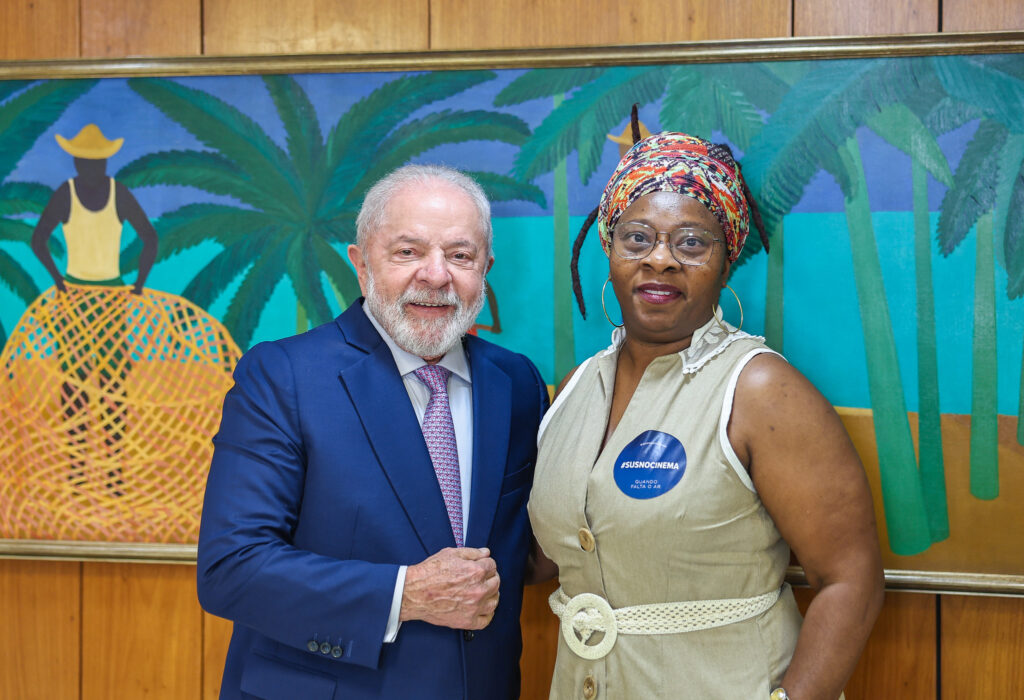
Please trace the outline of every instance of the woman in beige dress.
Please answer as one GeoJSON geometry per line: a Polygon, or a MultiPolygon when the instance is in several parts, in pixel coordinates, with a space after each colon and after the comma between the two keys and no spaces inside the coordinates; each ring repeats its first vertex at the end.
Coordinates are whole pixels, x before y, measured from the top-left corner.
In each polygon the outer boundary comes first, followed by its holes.
{"type": "Polygon", "coordinates": [[[562,626],[550,697],[618,700],[663,698],[836,700],[854,667],[882,603],[883,579],[871,498],[863,468],[835,411],[806,378],[758,339],[722,321],[717,301],[749,230],[751,201],[729,149],[684,134],[662,133],[638,141],[621,161],[604,192],[597,216],[602,243],[609,258],[609,280],[623,313],[611,346],[580,365],[565,380],[541,428],[537,469],[529,507],[536,538],[534,581],[558,575],[560,587],[549,601],[562,626]],[[817,593],[803,620],[784,578],[792,547],[817,593]]]}

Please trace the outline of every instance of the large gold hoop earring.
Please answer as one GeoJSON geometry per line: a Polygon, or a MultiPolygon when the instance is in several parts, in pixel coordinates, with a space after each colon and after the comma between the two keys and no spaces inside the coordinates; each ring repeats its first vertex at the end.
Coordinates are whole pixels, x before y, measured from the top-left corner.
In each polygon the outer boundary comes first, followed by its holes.
{"type": "MultiPolygon", "coordinates": [[[[725,288],[729,290],[733,295],[737,303],[740,313],[740,322],[739,327],[735,328],[738,333],[742,328],[744,320],[744,314],[742,304],[736,292],[729,285],[725,285],[725,288]]],[[[720,327],[727,332],[731,332],[718,316],[718,311],[722,307],[719,305],[713,305],[712,309],[714,318],[720,327]]],[[[724,320],[724,311],[722,317],[724,320]]]]}
{"type": "Polygon", "coordinates": [[[607,311],[605,303],[605,293],[608,282],[610,282],[610,274],[606,281],[602,287],[602,293],[601,297],[602,303],[602,307],[605,316],[609,323],[615,327],[618,328],[622,327],[625,323],[615,324],[610,317],[607,311]]]}

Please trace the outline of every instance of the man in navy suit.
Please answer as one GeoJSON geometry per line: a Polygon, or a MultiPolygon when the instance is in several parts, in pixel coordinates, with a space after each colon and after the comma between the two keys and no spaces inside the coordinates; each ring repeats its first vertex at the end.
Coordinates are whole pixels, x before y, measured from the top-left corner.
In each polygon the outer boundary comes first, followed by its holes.
{"type": "Polygon", "coordinates": [[[221,698],[310,699],[427,698],[481,700],[519,697],[520,601],[531,535],[525,505],[533,475],[536,431],[548,400],[545,384],[529,359],[467,334],[484,302],[484,277],[492,265],[490,208],[479,185],[455,170],[434,166],[405,166],[382,179],[368,193],[357,221],[357,242],[348,251],[365,295],[334,321],[298,336],[255,346],[239,361],[225,404],[206,491],[198,554],[198,594],[204,609],[235,622],[222,682],[221,698]]]}

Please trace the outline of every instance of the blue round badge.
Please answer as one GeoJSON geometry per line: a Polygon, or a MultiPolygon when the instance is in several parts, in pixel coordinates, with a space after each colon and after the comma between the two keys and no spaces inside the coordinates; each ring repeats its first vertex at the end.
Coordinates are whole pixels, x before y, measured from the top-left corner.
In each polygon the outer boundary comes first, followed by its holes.
{"type": "Polygon", "coordinates": [[[614,479],[620,490],[628,496],[638,499],[649,499],[664,494],[675,486],[684,474],[686,466],[686,455],[684,447],[678,439],[671,435],[660,431],[649,430],[642,433],[630,442],[619,454],[614,465],[614,479]]]}

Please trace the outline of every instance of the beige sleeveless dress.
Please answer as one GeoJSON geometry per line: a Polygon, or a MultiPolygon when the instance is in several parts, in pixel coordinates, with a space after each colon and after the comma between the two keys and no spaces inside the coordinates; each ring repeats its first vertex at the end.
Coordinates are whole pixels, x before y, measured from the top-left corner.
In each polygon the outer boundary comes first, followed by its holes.
{"type": "MultiPolygon", "coordinates": [[[[534,532],[545,554],[558,565],[561,589],[570,598],[582,593],[598,594],[614,609],[645,604],[749,598],[781,589],[781,595],[765,613],[710,629],[662,634],[619,634],[608,654],[588,661],[573,651],[561,634],[550,697],[618,700],[676,698],[739,700],[766,699],[782,678],[793,652],[802,620],[784,576],[790,553],[725,435],[737,378],[744,365],[759,353],[770,352],[761,339],[731,328],[727,333],[714,319],[696,332],[689,349],[657,359],[647,368],[622,418],[603,450],[599,450],[610,409],[618,350],[624,333],[617,328],[612,346],[582,364],[546,416],[541,427],[537,468],[528,508],[534,532]],[[637,479],[635,467],[653,464],[636,458],[637,438],[646,432],[667,443],[678,440],[686,456],[678,469],[662,469],[654,479],[637,479]],[[616,482],[616,473],[634,494],[629,496],[616,482]]],[[[599,631],[588,645],[603,638],[599,631]]]]}

